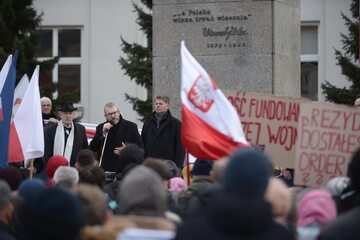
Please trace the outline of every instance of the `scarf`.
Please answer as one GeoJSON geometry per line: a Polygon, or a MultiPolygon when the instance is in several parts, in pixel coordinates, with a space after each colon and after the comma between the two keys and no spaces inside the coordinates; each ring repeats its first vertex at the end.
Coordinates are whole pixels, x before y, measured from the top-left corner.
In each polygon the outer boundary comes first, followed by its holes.
{"type": "Polygon", "coordinates": [[[70,162],[72,151],[74,139],[74,134],[75,128],[74,130],[74,125],[72,122],[71,130],[66,143],[66,147],[65,145],[65,139],[64,126],[61,120],[58,124],[55,135],[54,144],[54,148],[53,155],[59,155],[63,156],[70,162]]]}

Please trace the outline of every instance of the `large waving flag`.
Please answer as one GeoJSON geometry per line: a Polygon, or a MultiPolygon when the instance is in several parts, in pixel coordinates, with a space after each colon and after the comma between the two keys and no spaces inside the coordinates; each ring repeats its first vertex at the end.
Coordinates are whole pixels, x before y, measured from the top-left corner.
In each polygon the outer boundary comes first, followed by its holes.
{"type": "Polygon", "coordinates": [[[12,112],[14,92],[16,76],[16,63],[18,54],[17,50],[14,55],[9,57],[1,71],[0,76],[0,83],[3,82],[1,88],[0,99],[1,105],[0,103],[1,108],[0,112],[2,112],[2,118],[0,122],[0,166],[3,167],[8,165],[8,150],[9,140],[10,124],[12,116],[12,112]],[[9,58],[11,63],[10,65],[8,64],[9,58]]]}
{"type": "Polygon", "coordinates": [[[39,66],[37,66],[33,74],[28,87],[22,101],[11,125],[10,135],[9,158],[9,162],[18,162],[24,160],[28,160],[40,157],[42,157],[44,153],[44,137],[42,119],[40,98],[39,85],[38,81],[39,79],[39,66]]]}
{"type": "Polygon", "coordinates": [[[9,55],[7,59],[2,68],[0,72],[0,122],[4,120],[4,117],[2,105],[1,96],[2,89],[4,85],[6,78],[10,68],[12,60],[12,55],[9,55]]]}
{"type": "Polygon", "coordinates": [[[191,154],[200,159],[216,160],[229,154],[237,148],[242,147],[248,147],[249,145],[244,135],[240,120],[234,108],[211,78],[203,68],[190,53],[185,46],[184,40],[181,44],[181,60],[182,64],[181,77],[182,121],[182,141],[184,145],[191,154]]]}
{"type": "Polygon", "coordinates": [[[12,62],[12,55],[9,55],[0,72],[0,95],[2,91],[2,89],[3,87],[7,76],[12,62]]]}
{"type": "Polygon", "coordinates": [[[29,80],[27,74],[24,74],[20,81],[17,85],[14,91],[14,96],[13,111],[13,115],[14,117],[20,105],[25,94],[27,88],[29,84],[29,80]]]}

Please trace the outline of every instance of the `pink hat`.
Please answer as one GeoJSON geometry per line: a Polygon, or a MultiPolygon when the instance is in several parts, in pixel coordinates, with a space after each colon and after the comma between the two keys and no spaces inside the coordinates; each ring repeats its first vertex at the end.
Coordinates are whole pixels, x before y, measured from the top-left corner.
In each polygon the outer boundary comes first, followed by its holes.
{"type": "Polygon", "coordinates": [[[169,187],[169,191],[172,192],[177,192],[186,191],[188,187],[186,183],[182,178],[178,177],[175,177],[170,179],[169,187]]]}
{"type": "Polygon", "coordinates": [[[336,206],[334,201],[329,193],[323,190],[313,190],[306,193],[300,201],[297,212],[298,213],[297,222],[297,226],[306,226],[316,222],[323,226],[330,222],[332,220],[336,218],[337,212],[336,206]]]}

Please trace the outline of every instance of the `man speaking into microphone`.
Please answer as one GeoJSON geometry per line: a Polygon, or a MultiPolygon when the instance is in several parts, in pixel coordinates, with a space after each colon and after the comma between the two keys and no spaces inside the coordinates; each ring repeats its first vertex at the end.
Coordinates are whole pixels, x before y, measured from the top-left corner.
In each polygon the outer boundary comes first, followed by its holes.
{"type": "Polygon", "coordinates": [[[104,115],[107,121],[100,124],[96,127],[96,133],[90,144],[90,147],[92,151],[96,152],[101,166],[105,171],[121,173],[125,165],[119,161],[119,149],[125,145],[123,144],[133,143],[139,146],[139,147],[143,147],[142,141],[138,131],[138,128],[136,124],[130,121],[125,120],[122,116],[117,106],[114,103],[110,102],[105,104],[104,109],[104,115]]]}

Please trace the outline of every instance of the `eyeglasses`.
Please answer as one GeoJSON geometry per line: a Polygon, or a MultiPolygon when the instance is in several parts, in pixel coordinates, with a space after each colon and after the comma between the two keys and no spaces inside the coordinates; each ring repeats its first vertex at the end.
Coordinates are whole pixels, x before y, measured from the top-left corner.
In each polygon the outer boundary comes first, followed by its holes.
{"type": "Polygon", "coordinates": [[[114,111],[116,112],[107,113],[106,116],[109,117],[118,113],[120,112],[118,111],[114,111]]]}

